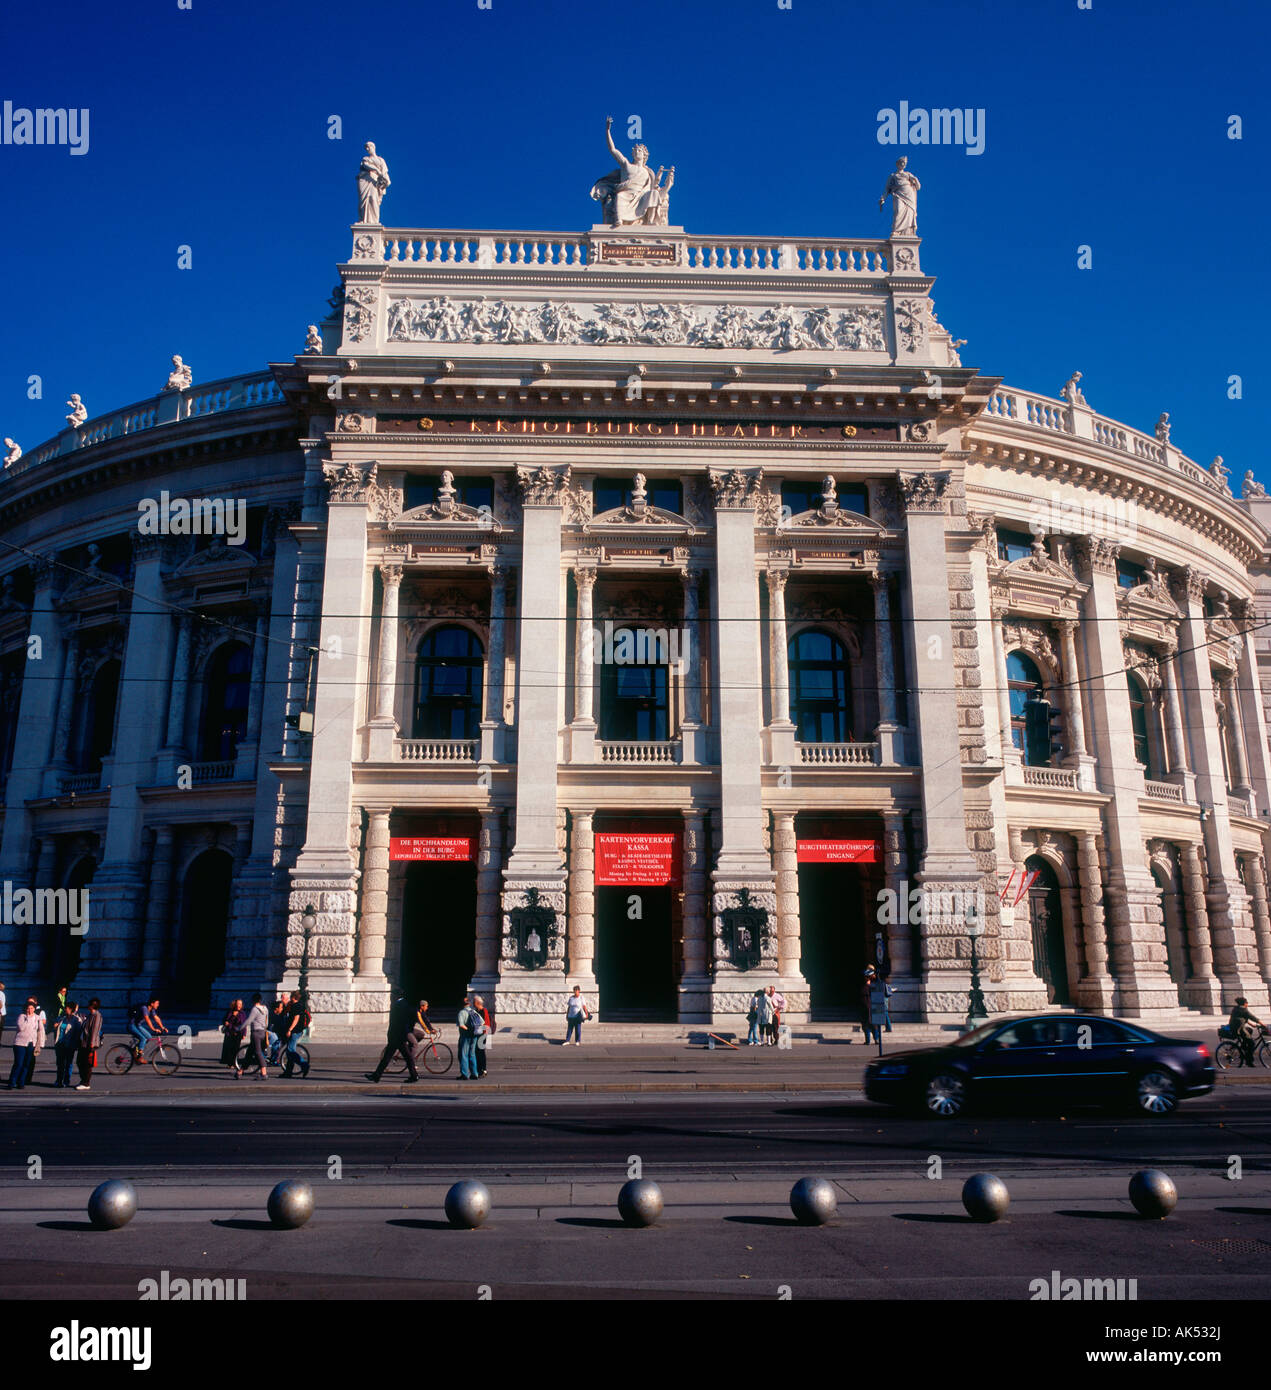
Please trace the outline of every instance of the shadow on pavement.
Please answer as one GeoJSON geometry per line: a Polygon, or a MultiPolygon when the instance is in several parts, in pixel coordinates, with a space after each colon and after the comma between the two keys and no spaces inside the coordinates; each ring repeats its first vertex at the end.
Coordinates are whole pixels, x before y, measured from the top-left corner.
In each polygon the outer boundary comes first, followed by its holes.
{"type": "Polygon", "coordinates": [[[601,1229],[628,1229],[625,1222],[616,1218],[560,1217],[556,1219],[559,1224],[566,1224],[576,1226],[601,1229]]]}
{"type": "Polygon", "coordinates": [[[778,1227],[789,1227],[801,1225],[794,1217],[763,1215],[729,1215],[724,1217],[725,1221],[743,1224],[778,1227]]]}
{"type": "Polygon", "coordinates": [[[913,1213],[893,1213],[894,1219],[917,1222],[955,1224],[976,1224],[969,1215],[959,1214],[913,1213]]]}
{"type": "Polygon", "coordinates": [[[256,1231],[282,1229],[274,1226],[272,1222],[268,1220],[241,1218],[219,1218],[213,1220],[211,1224],[230,1229],[250,1231],[256,1231]]]}
{"type": "Polygon", "coordinates": [[[95,1231],[99,1229],[88,1221],[53,1220],[37,1222],[37,1227],[44,1229],[79,1232],[95,1231]]]}

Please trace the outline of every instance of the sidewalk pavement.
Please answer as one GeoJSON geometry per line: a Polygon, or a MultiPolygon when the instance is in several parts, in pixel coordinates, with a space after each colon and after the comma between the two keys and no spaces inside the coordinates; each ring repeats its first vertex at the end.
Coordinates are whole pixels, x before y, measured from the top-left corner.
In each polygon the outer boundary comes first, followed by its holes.
{"type": "MultiPolygon", "coordinates": [[[[168,1077],[155,1074],[151,1065],[137,1066],[123,1076],[110,1076],[99,1063],[90,1092],[55,1092],[53,1051],[47,1048],[37,1061],[35,1076],[24,1096],[55,1095],[87,1101],[96,1095],[160,1098],[242,1095],[454,1094],[770,1092],[862,1091],[865,1064],[878,1055],[878,1049],[846,1038],[801,1038],[796,1031],[789,1047],[747,1046],[710,1048],[701,1045],[591,1041],[566,1049],[559,1043],[494,1035],[488,1050],[488,1076],[472,1082],[459,1079],[456,1059],[447,1073],[434,1076],[421,1068],[419,1084],[389,1072],[376,1085],[365,1080],[379,1059],[383,1044],[323,1043],[320,1036],[308,1041],[313,1064],[309,1078],[282,1079],[279,1067],[270,1067],[267,1081],[246,1072],[240,1080],[219,1064],[219,1041],[194,1041],[181,1049],[181,1070],[168,1077]]],[[[1271,1073],[1261,1070],[1219,1072],[1219,1085],[1271,1083],[1271,1073]]],[[[893,1055],[926,1042],[901,1040],[900,1029],[884,1038],[883,1055],[893,1055]]],[[[1170,1032],[1214,1044],[1217,1040],[1212,1027],[1193,1025],[1170,1032]]],[[[455,1029],[443,1029],[443,1039],[454,1049],[455,1029]]]]}

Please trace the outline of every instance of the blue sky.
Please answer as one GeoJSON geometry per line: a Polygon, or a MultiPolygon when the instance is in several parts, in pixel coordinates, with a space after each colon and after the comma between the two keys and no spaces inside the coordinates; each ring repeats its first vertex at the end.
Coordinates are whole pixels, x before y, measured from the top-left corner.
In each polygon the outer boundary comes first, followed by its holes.
{"type": "Polygon", "coordinates": [[[987,140],[979,157],[956,147],[909,147],[910,168],[922,181],[918,226],[940,320],[967,343],[963,363],[1053,396],[1075,368],[1093,408],[1146,431],[1169,409],[1177,445],[1202,462],[1221,452],[1238,479],[1249,466],[1271,484],[1259,445],[1271,425],[1260,275],[1270,226],[1265,55],[1271,24],[1266,4],[1121,4],[1070,0],[872,5],[838,0],[646,0],[634,7],[565,0],[431,0],[373,5],[177,0],[20,7],[8,11],[1,103],[89,108],[89,151],[0,144],[9,311],[0,352],[0,430],[30,449],[60,429],[71,390],[97,415],[156,392],[179,351],[201,382],[288,358],[302,349],[305,324],[323,314],[356,210],[354,179],[363,140],[375,139],[394,179],[382,213],[387,226],[579,231],[596,219],[589,184],[612,166],[603,145],[606,114],[624,145],[627,117],[639,114],[653,164],[677,165],[672,220],[700,233],[884,236],[891,222],[876,203],[897,151],[876,141],[880,107],[984,108],[987,140]],[[26,399],[30,374],[43,377],[44,399],[26,399]],[[1243,140],[1228,140],[1229,115],[1243,118],[1243,140]],[[1076,268],[1080,244],[1092,247],[1093,269],[1076,268]],[[177,269],[179,245],[192,247],[193,269],[177,269]],[[1230,375],[1243,377],[1243,400],[1228,399],[1230,375]],[[343,140],[328,139],[330,115],[342,117],[343,140]]]}

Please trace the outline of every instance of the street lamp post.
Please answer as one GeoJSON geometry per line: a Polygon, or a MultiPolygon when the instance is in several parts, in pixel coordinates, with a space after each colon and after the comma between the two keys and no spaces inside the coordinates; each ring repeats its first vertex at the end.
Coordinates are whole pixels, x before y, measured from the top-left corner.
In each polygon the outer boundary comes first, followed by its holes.
{"type": "Polygon", "coordinates": [[[974,1028],[976,1018],[987,1020],[988,1015],[981,986],[977,947],[978,941],[984,934],[984,924],[976,906],[973,904],[967,907],[965,915],[967,934],[970,940],[971,952],[969,1003],[967,1019],[967,1028],[974,1028]]]}
{"type": "Polygon", "coordinates": [[[299,976],[299,989],[302,994],[307,992],[308,986],[308,973],[311,935],[316,923],[315,907],[310,904],[305,907],[301,920],[301,924],[303,931],[303,943],[301,964],[299,976]]]}

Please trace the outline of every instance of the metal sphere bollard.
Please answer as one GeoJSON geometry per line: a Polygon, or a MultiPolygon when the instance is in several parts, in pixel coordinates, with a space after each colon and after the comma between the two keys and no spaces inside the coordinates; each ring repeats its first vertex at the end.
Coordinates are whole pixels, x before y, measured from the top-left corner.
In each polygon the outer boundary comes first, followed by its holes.
{"type": "Polygon", "coordinates": [[[267,1213],[273,1225],[278,1228],[295,1229],[305,1224],[312,1216],[315,1204],[312,1188],[307,1182],[296,1180],[286,1180],[277,1184],[270,1193],[267,1203],[267,1213]]]}
{"type": "Polygon", "coordinates": [[[137,1208],[137,1194],[132,1184],[123,1180],[108,1180],[99,1185],[90,1196],[87,1207],[88,1215],[93,1226],[99,1229],[117,1229],[127,1224],[135,1215],[137,1208]]]}
{"type": "Polygon", "coordinates": [[[1009,1192],[1005,1183],[994,1175],[981,1172],[968,1178],[962,1189],[962,1202],[969,1215],[977,1222],[994,1222],[1004,1217],[1009,1205],[1009,1192]]]}
{"type": "Polygon", "coordinates": [[[791,1190],[789,1201],[792,1212],[800,1224],[811,1225],[825,1225],[837,1212],[837,1199],[832,1183],[825,1179],[806,1177],[797,1182],[791,1190]]]}
{"type": "Polygon", "coordinates": [[[646,1227],[655,1223],[663,1211],[663,1199],[660,1187],[655,1182],[645,1179],[632,1179],[625,1183],[619,1193],[617,1205],[620,1216],[626,1225],[634,1227],[646,1227]]]}
{"type": "Polygon", "coordinates": [[[453,1228],[474,1229],[482,1225],[489,1215],[492,1205],[491,1194],[484,1184],[474,1180],[464,1180],[454,1184],[446,1194],[444,1206],[446,1216],[453,1228]]]}
{"type": "Polygon", "coordinates": [[[1129,1183],[1129,1196],[1133,1206],[1139,1214],[1147,1218],[1162,1219],[1169,1215],[1177,1204],[1178,1196],[1175,1185],[1168,1175],[1159,1170],[1140,1170],[1133,1175],[1129,1183]]]}

